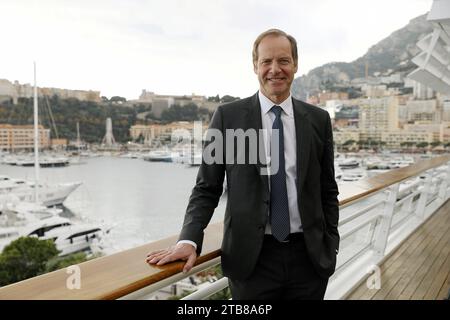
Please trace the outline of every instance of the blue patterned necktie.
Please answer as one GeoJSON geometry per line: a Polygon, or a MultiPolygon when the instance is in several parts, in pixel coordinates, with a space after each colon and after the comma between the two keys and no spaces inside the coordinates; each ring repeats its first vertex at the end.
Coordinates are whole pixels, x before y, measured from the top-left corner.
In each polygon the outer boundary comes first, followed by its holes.
{"type": "Polygon", "coordinates": [[[285,166],[284,147],[284,140],[283,125],[281,118],[282,108],[279,106],[274,106],[270,109],[275,115],[276,117],[273,123],[272,130],[277,129],[279,133],[278,138],[278,142],[273,140],[276,138],[271,138],[271,144],[278,143],[279,164],[278,169],[275,174],[271,173],[270,180],[270,184],[271,188],[270,197],[271,227],[273,236],[279,241],[285,241],[290,232],[290,224],[286,178],[285,166]]]}

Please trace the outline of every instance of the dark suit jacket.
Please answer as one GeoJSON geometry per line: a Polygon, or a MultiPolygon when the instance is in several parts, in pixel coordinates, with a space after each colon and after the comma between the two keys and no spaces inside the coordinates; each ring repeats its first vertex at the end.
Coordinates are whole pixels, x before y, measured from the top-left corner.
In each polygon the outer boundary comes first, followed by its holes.
{"type": "MultiPolygon", "coordinates": [[[[226,129],[254,129],[258,130],[262,128],[261,109],[257,93],[251,97],[219,106],[212,119],[210,127],[223,132],[223,163],[207,164],[203,161],[199,169],[198,176],[189,201],[182,230],[179,239],[194,241],[197,245],[197,253],[201,252],[203,237],[203,231],[209,222],[222,194],[225,172],[227,179],[228,197],[224,221],[224,232],[222,246],[222,267],[224,274],[234,280],[241,280],[250,276],[256,264],[262,246],[266,225],[269,215],[269,202],[270,196],[267,176],[260,175],[261,161],[256,164],[226,164],[226,129]]],[[[338,190],[334,174],[333,138],[330,118],[327,112],[315,106],[293,99],[293,104],[296,132],[297,154],[297,191],[298,203],[308,254],[316,270],[321,277],[327,278],[334,273],[339,243],[338,224],[339,209],[337,196],[338,190]]],[[[245,153],[248,157],[249,144],[245,144],[245,153]]]]}

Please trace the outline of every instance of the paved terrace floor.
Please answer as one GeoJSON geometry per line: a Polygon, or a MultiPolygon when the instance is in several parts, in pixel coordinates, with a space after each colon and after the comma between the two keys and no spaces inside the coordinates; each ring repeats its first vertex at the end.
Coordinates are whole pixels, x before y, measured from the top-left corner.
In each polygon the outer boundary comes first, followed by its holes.
{"type": "Polygon", "coordinates": [[[380,289],[368,289],[365,281],[350,294],[346,299],[357,300],[436,300],[441,300],[448,297],[450,288],[450,199],[392,253],[381,266],[381,284],[380,289]]]}

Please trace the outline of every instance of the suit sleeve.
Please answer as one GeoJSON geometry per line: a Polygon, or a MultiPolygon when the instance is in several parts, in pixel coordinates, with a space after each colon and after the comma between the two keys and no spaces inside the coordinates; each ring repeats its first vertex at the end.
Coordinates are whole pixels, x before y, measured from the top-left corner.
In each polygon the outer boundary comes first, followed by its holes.
{"type": "Polygon", "coordinates": [[[338,221],[339,223],[339,204],[337,196],[339,195],[337,184],[335,179],[334,160],[334,151],[332,130],[330,117],[327,112],[326,129],[326,137],[322,162],[321,185],[322,186],[321,193],[322,205],[325,217],[326,227],[328,234],[333,237],[336,243],[336,250],[338,250],[339,244],[338,221]]]}
{"type": "MultiPolygon", "coordinates": [[[[185,215],[182,229],[178,240],[191,240],[197,244],[197,254],[201,253],[204,235],[204,231],[211,219],[213,213],[218,204],[221,195],[223,191],[223,186],[225,171],[225,166],[223,160],[223,156],[221,163],[216,162],[208,165],[202,155],[202,162],[199,169],[195,185],[191,194],[185,215]]],[[[208,130],[210,132],[214,129],[224,137],[222,109],[220,105],[214,114],[208,130]]],[[[216,140],[213,139],[204,143],[205,148],[216,140]]],[[[222,154],[224,148],[216,141],[218,147],[222,148],[222,154]]]]}

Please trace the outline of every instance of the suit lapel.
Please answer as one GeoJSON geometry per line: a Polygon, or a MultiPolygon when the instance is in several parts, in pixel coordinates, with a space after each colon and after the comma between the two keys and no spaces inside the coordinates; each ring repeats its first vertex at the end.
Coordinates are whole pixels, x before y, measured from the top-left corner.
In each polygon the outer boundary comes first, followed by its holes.
{"type": "Polygon", "coordinates": [[[295,124],[297,151],[297,192],[299,192],[304,182],[308,168],[311,142],[311,125],[308,119],[308,115],[304,109],[304,107],[300,101],[293,99],[294,116],[295,124]]]}
{"type": "Polygon", "coordinates": [[[254,166],[264,185],[268,192],[269,189],[268,180],[267,175],[260,175],[261,171],[267,166],[261,163],[260,155],[265,155],[264,145],[263,141],[260,142],[259,132],[262,127],[261,107],[259,102],[258,93],[256,93],[251,100],[251,105],[247,106],[247,110],[246,119],[247,126],[246,130],[249,129],[255,129],[258,138],[258,153],[257,162],[254,166]],[[260,147],[264,148],[260,152],[260,147]]]}

